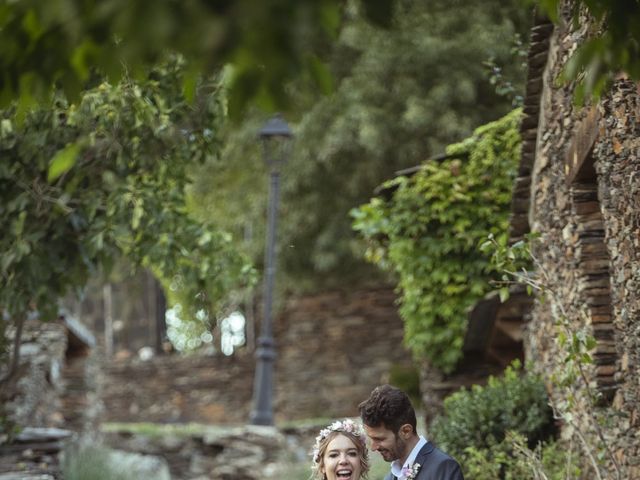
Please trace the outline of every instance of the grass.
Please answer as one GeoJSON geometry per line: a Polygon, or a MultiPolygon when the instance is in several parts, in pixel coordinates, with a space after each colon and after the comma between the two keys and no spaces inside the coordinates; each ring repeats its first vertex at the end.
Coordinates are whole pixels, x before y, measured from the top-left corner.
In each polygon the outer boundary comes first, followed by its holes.
{"type": "Polygon", "coordinates": [[[109,449],[97,446],[85,446],[74,449],[70,449],[66,450],[62,467],[65,480],[135,480],[133,477],[128,475],[115,467],[110,461],[110,457],[109,449]]]}
{"type": "Polygon", "coordinates": [[[390,469],[390,464],[384,461],[381,456],[377,453],[371,452],[371,468],[369,474],[369,479],[375,480],[376,479],[383,478],[389,473],[390,469]]]}
{"type": "Polygon", "coordinates": [[[194,435],[227,431],[230,428],[195,423],[177,424],[164,424],[143,422],[127,423],[110,422],[101,425],[101,431],[105,433],[129,433],[137,435],[143,435],[151,437],[161,437],[167,435],[182,437],[188,437],[194,435]]]}
{"type": "MultiPolygon", "coordinates": [[[[153,437],[158,437],[166,435],[183,436],[189,436],[210,433],[218,433],[228,431],[231,427],[227,425],[223,426],[196,423],[174,424],[167,424],[143,422],[108,422],[101,425],[102,432],[107,433],[128,433],[153,437]]],[[[334,419],[326,418],[313,418],[281,422],[276,425],[279,430],[313,427],[320,428],[332,422],[334,419]]]]}

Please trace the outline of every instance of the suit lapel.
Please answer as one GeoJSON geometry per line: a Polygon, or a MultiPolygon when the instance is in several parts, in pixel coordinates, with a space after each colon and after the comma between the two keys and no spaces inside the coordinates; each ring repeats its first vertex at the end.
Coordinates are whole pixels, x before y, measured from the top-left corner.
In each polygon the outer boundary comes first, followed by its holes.
{"type": "Polygon", "coordinates": [[[415,463],[420,464],[420,470],[425,467],[428,460],[429,455],[434,451],[435,447],[432,442],[428,441],[421,449],[416,457],[415,463]]]}

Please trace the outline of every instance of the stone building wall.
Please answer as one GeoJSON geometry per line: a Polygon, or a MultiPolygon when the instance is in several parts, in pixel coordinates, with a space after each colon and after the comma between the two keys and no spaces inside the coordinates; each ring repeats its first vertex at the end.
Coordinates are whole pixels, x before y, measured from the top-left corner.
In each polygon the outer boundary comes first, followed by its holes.
{"type": "MultiPolygon", "coordinates": [[[[394,365],[411,365],[411,356],[402,348],[403,327],[395,305],[396,296],[390,288],[353,292],[332,292],[309,296],[290,298],[274,322],[274,335],[277,351],[274,373],[274,413],[276,421],[313,417],[353,416],[357,414],[357,405],[377,384],[389,380],[389,370],[394,365]]],[[[105,367],[105,383],[103,395],[106,421],[200,422],[217,424],[246,422],[250,417],[255,365],[254,354],[241,349],[232,356],[159,356],[146,361],[113,361],[105,367]]]]}
{"type": "MultiPolygon", "coordinates": [[[[621,478],[638,479],[640,474],[640,367],[640,162],[638,155],[640,149],[640,98],[638,85],[621,77],[596,106],[576,107],[573,102],[573,85],[558,86],[556,79],[576,45],[585,39],[590,26],[587,18],[577,32],[558,26],[551,40],[540,113],[537,148],[531,183],[531,204],[529,215],[531,230],[542,233],[542,240],[536,252],[552,292],[551,302],[536,303],[526,337],[527,358],[534,360],[539,371],[563,374],[568,368],[562,363],[565,355],[558,343],[558,327],[554,322],[565,312],[574,333],[582,329],[595,337],[594,365],[588,367],[588,379],[593,390],[601,395],[600,405],[611,406],[603,432],[621,470],[621,478]]],[[[590,417],[585,388],[578,394],[578,406],[574,408],[575,422],[565,424],[565,435],[571,435],[579,427],[593,445],[599,445],[590,417]]],[[[550,381],[549,388],[557,402],[566,400],[569,391],[550,381]]]]}

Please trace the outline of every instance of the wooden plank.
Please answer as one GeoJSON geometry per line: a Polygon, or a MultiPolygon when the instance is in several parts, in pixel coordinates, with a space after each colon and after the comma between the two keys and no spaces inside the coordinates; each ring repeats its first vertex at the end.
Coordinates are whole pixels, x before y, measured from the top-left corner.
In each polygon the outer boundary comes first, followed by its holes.
{"type": "Polygon", "coordinates": [[[599,133],[598,124],[600,119],[598,111],[596,107],[592,107],[584,118],[577,127],[573,139],[565,157],[565,166],[566,182],[570,185],[576,181],[595,180],[595,172],[592,159],[590,157],[591,152],[599,133]]]}
{"type": "Polygon", "coordinates": [[[579,216],[592,214],[598,212],[596,213],[600,213],[600,203],[596,200],[589,200],[585,201],[578,201],[574,202],[575,213],[579,216]]]}
{"type": "Polygon", "coordinates": [[[614,365],[602,365],[596,367],[596,375],[599,376],[612,377],[616,372],[616,366],[614,365]]]}
{"type": "Polygon", "coordinates": [[[597,315],[591,315],[590,317],[592,325],[593,324],[607,324],[611,322],[611,315],[609,314],[599,314],[597,315]]]}
{"type": "Polygon", "coordinates": [[[496,328],[501,330],[505,335],[515,342],[520,342],[523,340],[522,321],[521,319],[515,322],[513,321],[510,322],[503,319],[499,319],[496,323],[496,328]]]}

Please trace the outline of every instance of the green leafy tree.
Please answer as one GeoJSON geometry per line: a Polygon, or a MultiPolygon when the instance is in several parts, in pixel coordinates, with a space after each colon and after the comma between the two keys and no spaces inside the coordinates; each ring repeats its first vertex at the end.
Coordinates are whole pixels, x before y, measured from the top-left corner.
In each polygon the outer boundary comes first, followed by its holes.
{"type": "Polygon", "coordinates": [[[71,290],[82,288],[90,275],[109,269],[115,259],[125,255],[132,262],[152,268],[169,285],[183,305],[191,310],[215,313],[232,289],[252,279],[251,269],[233,246],[229,237],[217,228],[197,222],[188,215],[185,203],[185,187],[189,180],[187,169],[218,151],[217,129],[223,116],[216,83],[203,83],[197,92],[195,103],[188,102],[183,93],[183,64],[176,60],[154,70],[146,81],[136,82],[126,79],[116,85],[104,83],[84,93],[79,104],[69,104],[61,95],[49,106],[35,109],[20,123],[16,123],[13,110],[4,110],[0,124],[0,224],[4,233],[0,241],[0,307],[14,320],[18,332],[31,304],[45,321],[56,316],[58,299],[71,290]]]}
{"type": "Polygon", "coordinates": [[[472,137],[448,147],[445,160],[428,160],[415,175],[399,177],[382,185],[390,195],[376,197],[353,211],[354,227],[369,243],[366,255],[370,261],[395,274],[401,296],[400,313],[405,323],[405,340],[417,358],[426,358],[435,366],[447,371],[452,370],[461,356],[468,308],[493,288],[490,281],[498,276],[488,256],[477,247],[490,234],[497,236],[506,235],[512,187],[520,154],[520,137],[518,131],[521,113],[518,108],[501,119],[478,128],[472,137]]]}
{"type": "MultiPolygon", "coordinates": [[[[414,166],[431,156],[441,153],[445,146],[471,134],[476,126],[500,117],[511,109],[509,100],[497,95],[487,76],[482,61],[491,58],[498,64],[509,65],[513,40],[527,26],[527,12],[516,2],[437,1],[427,2],[409,1],[397,2],[390,28],[382,29],[371,23],[354,2],[348,2],[340,34],[328,61],[334,84],[334,93],[323,97],[311,96],[303,78],[289,86],[297,106],[287,115],[295,134],[290,161],[283,169],[283,187],[279,225],[280,262],[283,284],[294,289],[352,286],[372,280],[380,282],[384,277],[360,258],[361,243],[352,230],[348,210],[367,201],[376,187],[401,169],[414,166]]],[[[205,164],[194,185],[194,193],[201,217],[212,216],[219,219],[240,237],[251,236],[248,248],[259,264],[261,258],[267,191],[267,180],[256,135],[266,117],[256,112],[240,127],[235,127],[227,135],[221,161],[205,164]],[[230,209],[237,215],[226,215],[230,209]]],[[[506,67],[503,73],[521,88],[520,74],[506,67]]]]}
{"type": "MultiPolygon", "coordinates": [[[[107,0],[98,4],[69,0],[0,2],[0,63],[4,72],[0,84],[0,104],[7,109],[2,113],[3,185],[3,228],[7,233],[2,263],[3,284],[2,307],[20,326],[26,304],[31,300],[45,319],[54,313],[53,299],[71,287],[78,287],[98,265],[108,266],[114,256],[123,254],[155,269],[193,305],[195,297],[204,306],[227,290],[235,277],[248,273],[241,258],[230,246],[230,239],[218,230],[202,226],[188,217],[183,196],[189,168],[200,159],[218,152],[217,128],[224,112],[239,112],[249,99],[268,109],[286,103],[285,80],[301,71],[326,85],[326,70],[317,56],[340,24],[341,3],[333,0],[292,2],[288,0],[224,2],[163,2],[107,0]],[[198,92],[198,78],[220,70],[228,64],[226,106],[212,110],[207,93],[198,92]],[[153,67],[177,51],[188,59],[177,75],[162,75],[153,67]]],[[[383,24],[391,1],[361,0],[370,18],[383,24]]]]}

